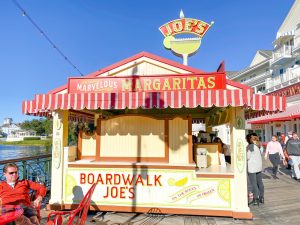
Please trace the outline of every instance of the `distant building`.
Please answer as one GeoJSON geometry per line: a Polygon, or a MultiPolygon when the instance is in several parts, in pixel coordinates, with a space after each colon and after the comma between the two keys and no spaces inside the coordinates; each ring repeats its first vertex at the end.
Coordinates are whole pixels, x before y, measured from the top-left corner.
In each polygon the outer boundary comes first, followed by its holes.
{"type": "Polygon", "coordinates": [[[32,137],[36,136],[36,131],[32,130],[24,130],[20,129],[22,130],[17,130],[14,135],[9,136],[12,137],[23,138],[26,137],[32,137]]]}
{"type": "Polygon", "coordinates": [[[15,135],[17,131],[21,130],[21,127],[18,125],[13,123],[13,119],[11,118],[5,118],[2,126],[0,126],[0,129],[4,137],[5,136],[10,136],[15,135]]]}
{"type": "Polygon", "coordinates": [[[253,88],[254,93],[263,93],[269,95],[285,96],[287,99],[287,108],[285,112],[280,113],[273,115],[262,116],[262,117],[248,120],[247,130],[256,132],[262,137],[263,141],[269,141],[274,133],[276,135],[285,134],[291,130],[298,132],[300,132],[300,15],[300,0],[295,0],[295,1],[288,14],[277,32],[276,38],[272,43],[274,47],[273,50],[258,50],[251,63],[248,67],[241,71],[234,73],[228,74],[229,79],[240,82],[253,88]]]}
{"type": "Polygon", "coordinates": [[[36,131],[32,130],[23,130],[18,124],[14,124],[12,118],[5,118],[2,126],[0,126],[0,131],[2,132],[2,136],[6,137],[5,141],[20,141],[24,139],[24,137],[36,137],[36,131]]]}

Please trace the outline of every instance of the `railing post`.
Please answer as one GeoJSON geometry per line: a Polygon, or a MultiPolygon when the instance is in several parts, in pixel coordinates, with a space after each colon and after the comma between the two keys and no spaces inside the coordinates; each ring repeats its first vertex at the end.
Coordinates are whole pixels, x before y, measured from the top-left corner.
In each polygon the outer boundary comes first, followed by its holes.
{"type": "Polygon", "coordinates": [[[23,179],[27,179],[27,177],[28,179],[27,174],[26,161],[22,161],[23,169],[23,179]]]}

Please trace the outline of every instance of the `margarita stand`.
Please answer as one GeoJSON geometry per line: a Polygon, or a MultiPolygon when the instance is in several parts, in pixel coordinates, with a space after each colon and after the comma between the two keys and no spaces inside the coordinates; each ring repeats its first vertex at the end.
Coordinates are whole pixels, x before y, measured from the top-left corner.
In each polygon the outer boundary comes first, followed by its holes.
{"type": "MultiPolygon", "coordinates": [[[[239,218],[253,218],[247,203],[247,181],[244,120],[245,114],[254,111],[263,113],[285,110],[285,99],[273,96],[255,95],[249,87],[227,80],[225,72],[221,66],[217,72],[208,73],[146,52],[142,52],[115,64],[92,73],[82,78],[69,78],[68,85],[58,88],[46,94],[36,95],[32,101],[23,101],[23,114],[53,116],[53,141],[52,178],[50,207],[54,209],[75,208],[92,183],[98,183],[93,196],[91,205],[97,210],[139,212],[154,211],[164,213],[224,216],[239,218]],[[208,133],[214,125],[230,124],[231,144],[231,165],[222,166],[219,159],[220,145],[207,143],[201,146],[207,149],[207,168],[197,168],[193,158],[192,125],[193,119],[204,119],[208,133]],[[87,133],[83,131],[79,133],[77,146],[68,146],[68,120],[83,121],[94,125],[94,132],[87,133]]],[[[167,30],[170,34],[188,31],[197,33],[201,29],[202,36],[210,25],[200,20],[182,18],[162,26],[160,30],[167,30]]]]}

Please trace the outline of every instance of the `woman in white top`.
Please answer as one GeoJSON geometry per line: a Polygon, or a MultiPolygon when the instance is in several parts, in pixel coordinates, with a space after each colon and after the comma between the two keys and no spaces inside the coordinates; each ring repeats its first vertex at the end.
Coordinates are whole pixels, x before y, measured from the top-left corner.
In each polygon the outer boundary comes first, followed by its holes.
{"type": "Polygon", "coordinates": [[[249,135],[249,141],[247,138],[247,140],[249,144],[247,147],[247,164],[248,174],[252,189],[253,193],[253,200],[248,204],[251,205],[259,205],[259,203],[264,203],[264,187],[262,179],[262,160],[260,148],[261,147],[258,136],[253,136],[249,135]]]}
{"type": "Polygon", "coordinates": [[[278,139],[276,135],[273,135],[271,140],[267,145],[265,155],[265,160],[267,160],[269,158],[273,166],[272,172],[273,170],[273,175],[274,179],[278,179],[277,174],[278,170],[278,166],[280,163],[280,155],[283,159],[283,163],[286,164],[284,157],[285,158],[281,144],[278,141],[278,139]]]}

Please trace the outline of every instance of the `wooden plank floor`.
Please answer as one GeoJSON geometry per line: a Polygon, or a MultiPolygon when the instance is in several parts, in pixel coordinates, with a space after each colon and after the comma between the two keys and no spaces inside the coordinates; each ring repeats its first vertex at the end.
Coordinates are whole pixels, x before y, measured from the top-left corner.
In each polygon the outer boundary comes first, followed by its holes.
{"type": "Polygon", "coordinates": [[[280,178],[276,180],[271,177],[269,171],[270,173],[271,168],[266,168],[264,173],[265,197],[265,204],[258,207],[256,206],[251,206],[251,210],[254,215],[254,220],[256,224],[291,224],[300,225],[300,182],[293,179],[290,176],[291,171],[286,169],[284,166],[281,166],[280,170],[278,177],[280,178]]]}
{"type": "MultiPolygon", "coordinates": [[[[218,217],[193,216],[173,215],[159,215],[153,216],[145,214],[125,213],[110,212],[104,213],[98,212],[98,214],[90,214],[86,224],[103,225],[184,225],[223,225],[240,224],[263,225],[300,225],[300,182],[290,178],[290,170],[285,169],[284,167],[280,168],[280,174],[278,175],[279,179],[275,179],[270,176],[270,172],[269,163],[264,162],[266,169],[264,173],[263,180],[265,187],[265,204],[258,206],[251,206],[251,210],[254,215],[254,220],[238,220],[230,218],[218,217]]],[[[45,224],[45,218],[49,212],[45,211],[41,213],[43,218],[40,224],[45,224]]]]}

